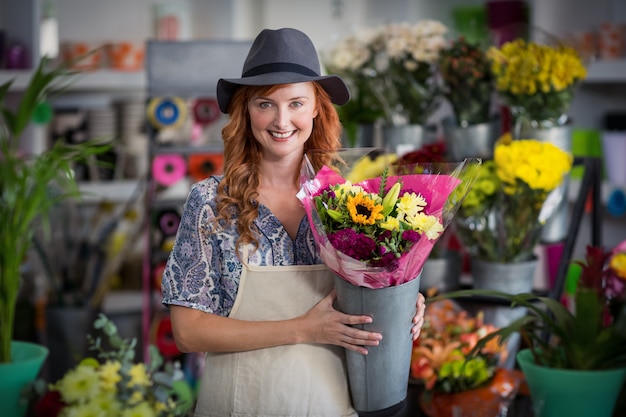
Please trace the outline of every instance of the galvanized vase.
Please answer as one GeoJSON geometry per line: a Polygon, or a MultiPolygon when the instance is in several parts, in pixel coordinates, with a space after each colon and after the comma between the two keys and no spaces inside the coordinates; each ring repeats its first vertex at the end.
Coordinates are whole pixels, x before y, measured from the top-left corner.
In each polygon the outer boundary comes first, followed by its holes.
{"type": "Polygon", "coordinates": [[[458,126],[452,119],[448,118],[442,122],[444,137],[444,141],[446,144],[446,151],[449,157],[453,161],[462,161],[466,158],[471,158],[492,159],[494,150],[495,144],[502,131],[500,118],[496,117],[488,122],[476,124],[465,127],[458,126]]]}
{"type": "MultiPolygon", "coordinates": [[[[526,262],[512,263],[503,263],[489,262],[476,259],[471,259],[471,269],[473,284],[473,288],[494,290],[511,294],[528,293],[533,290],[534,278],[539,261],[535,259],[526,262]]],[[[485,323],[500,327],[504,327],[528,313],[526,307],[492,306],[480,306],[484,314],[485,323]]],[[[507,344],[509,355],[504,367],[511,370],[515,365],[515,355],[519,348],[521,339],[519,334],[514,334],[509,337],[507,344]]]]}
{"type": "Polygon", "coordinates": [[[423,145],[433,143],[436,139],[436,126],[425,126],[417,124],[407,124],[409,125],[387,126],[382,126],[382,147],[386,148],[389,152],[395,153],[400,156],[407,153],[421,148],[423,145]]]}
{"type": "MultiPolygon", "coordinates": [[[[566,237],[570,219],[570,211],[567,197],[569,188],[569,174],[564,179],[562,183],[558,188],[565,196],[552,216],[548,219],[541,232],[541,241],[544,243],[554,243],[563,241],[566,237]]],[[[560,126],[556,126],[548,128],[534,128],[528,125],[521,125],[517,134],[519,139],[535,139],[544,142],[548,142],[553,144],[566,152],[572,152],[572,135],[573,125],[571,122],[560,126]]]]}
{"type": "Polygon", "coordinates": [[[411,332],[412,320],[416,312],[416,305],[420,284],[420,276],[402,285],[375,289],[356,286],[335,275],[335,283],[337,291],[337,309],[347,314],[368,315],[373,318],[373,323],[356,326],[362,329],[381,333],[383,338],[378,346],[368,347],[368,354],[364,355],[350,350],[346,351],[348,377],[353,406],[360,415],[392,416],[402,409],[407,397],[412,347],[412,337],[411,332]]]}

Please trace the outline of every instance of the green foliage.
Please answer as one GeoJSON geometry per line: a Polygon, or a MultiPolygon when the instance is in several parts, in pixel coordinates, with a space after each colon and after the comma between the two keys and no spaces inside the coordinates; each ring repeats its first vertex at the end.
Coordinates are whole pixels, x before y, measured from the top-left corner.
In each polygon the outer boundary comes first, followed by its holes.
{"type": "Polygon", "coordinates": [[[73,175],[73,164],[79,161],[84,161],[110,148],[92,140],[74,146],[58,141],[48,150],[38,155],[27,155],[19,152],[19,141],[24,130],[30,122],[37,107],[53,93],[61,90],[68,85],[62,82],[77,72],[64,65],[48,70],[48,60],[43,58],[33,73],[30,82],[21,96],[21,100],[15,111],[5,105],[5,99],[14,80],[9,81],[0,86],[0,111],[2,118],[0,130],[0,222],[2,229],[0,240],[0,363],[10,361],[10,345],[13,334],[14,317],[16,300],[20,284],[20,268],[33,242],[35,227],[40,226],[46,230],[49,223],[48,214],[54,206],[65,199],[79,197],[80,193],[73,175]]]}

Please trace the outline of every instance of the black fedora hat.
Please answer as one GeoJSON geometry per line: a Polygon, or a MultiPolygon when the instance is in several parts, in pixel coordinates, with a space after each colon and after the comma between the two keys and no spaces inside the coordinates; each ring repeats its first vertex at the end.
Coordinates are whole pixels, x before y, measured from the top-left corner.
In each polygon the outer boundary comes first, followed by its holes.
{"type": "Polygon", "coordinates": [[[231,79],[220,79],[217,84],[217,98],[220,109],[223,113],[228,113],[228,106],[235,91],[241,86],[255,86],[317,81],[329,95],[333,103],[340,105],[347,103],[350,98],[350,93],[344,81],[338,75],[321,75],[319,59],[315,47],[307,35],[298,30],[290,28],[284,28],[275,30],[267,29],[260,32],[254,41],[244,63],[241,78],[231,79]]]}

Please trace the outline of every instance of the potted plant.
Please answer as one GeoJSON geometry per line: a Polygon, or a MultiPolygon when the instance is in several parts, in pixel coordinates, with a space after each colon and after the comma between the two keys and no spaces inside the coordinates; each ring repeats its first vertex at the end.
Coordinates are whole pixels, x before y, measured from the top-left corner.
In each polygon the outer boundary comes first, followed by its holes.
{"type": "Polygon", "coordinates": [[[526,378],[537,414],[548,417],[565,415],[573,417],[594,415],[600,417],[610,417],[626,377],[626,240],[609,253],[602,247],[587,246],[585,260],[575,261],[574,266],[580,266],[580,274],[571,311],[559,301],[546,297],[539,297],[532,293],[523,293],[515,295],[486,290],[468,290],[447,294],[446,297],[466,296],[475,294],[500,298],[509,301],[513,305],[527,308],[528,314],[488,335],[478,342],[472,354],[478,353],[481,347],[491,343],[494,338],[506,338],[515,333],[520,333],[527,347],[517,354],[517,360],[526,378]]]}
{"type": "Polygon", "coordinates": [[[481,338],[498,330],[495,326],[484,323],[482,310],[473,316],[451,300],[442,299],[428,302],[425,314],[424,324],[419,338],[414,342],[410,375],[413,382],[424,385],[420,400],[421,408],[431,417],[453,417],[461,410],[469,415],[484,416],[497,416],[515,396],[522,378],[520,372],[504,368],[503,365],[508,353],[506,346],[497,339],[493,339],[483,345],[470,358],[469,354],[481,338]]]}
{"type": "Polygon", "coordinates": [[[494,145],[501,132],[501,122],[499,117],[493,114],[492,104],[494,100],[495,84],[491,70],[491,63],[485,50],[479,46],[468,42],[461,36],[452,40],[440,53],[437,65],[443,86],[443,94],[451,105],[453,115],[443,120],[444,138],[447,144],[450,157],[454,160],[461,160],[467,157],[492,158],[494,145]]]}
{"type": "MultiPolygon", "coordinates": [[[[108,149],[90,141],[77,145],[69,145],[59,141],[49,149],[36,156],[20,151],[19,142],[22,134],[35,115],[43,122],[51,116],[51,109],[44,102],[52,92],[63,87],[59,80],[66,80],[77,72],[69,69],[68,63],[50,69],[48,59],[43,58],[35,70],[15,110],[4,103],[13,81],[8,81],[0,87],[0,110],[3,116],[0,128],[0,222],[2,229],[0,244],[0,364],[11,365],[15,357],[22,358],[25,351],[24,345],[12,346],[16,302],[21,282],[21,268],[32,245],[32,238],[37,227],[46,228],[49,221],[47,215],[53,206],[66,198],[74,198],[80,195],[72,170],[74,162],[82,160],[108,149]]],[[[3,386],[1,390],[3,403],[10,407],[17,407],[15,399],[7,397],[11,387],[3,386]]],[[[44,355],[35,369],[29,372],[34,379],[44,359],[44,355]]],[[[27,374],[23,372],[16,372],[22,383],[27,374]]],[[[8,380],[3,377],[3,384],[9,384],[8,380]]],[[[21,387],[16,386],[18,394],[21,387]]]]}

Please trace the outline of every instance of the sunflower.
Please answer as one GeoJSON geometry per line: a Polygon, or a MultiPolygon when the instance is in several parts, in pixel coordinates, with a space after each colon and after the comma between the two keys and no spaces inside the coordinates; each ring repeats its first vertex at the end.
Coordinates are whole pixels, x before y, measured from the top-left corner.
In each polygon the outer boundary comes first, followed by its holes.
{"type": "Polygon", "coordinates": [[[346,205],[352,220],[355,224],[368,225],[373,225],[378,220],[382,220],[384,217],[382,213],[383,208],[383,204],[377,204],[376,201],[367,194],[360,193],[353,196],[348,196],[347,204],[346,205]]]}

